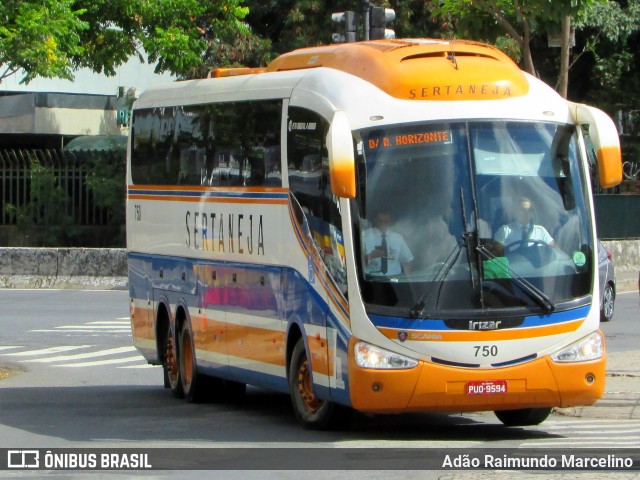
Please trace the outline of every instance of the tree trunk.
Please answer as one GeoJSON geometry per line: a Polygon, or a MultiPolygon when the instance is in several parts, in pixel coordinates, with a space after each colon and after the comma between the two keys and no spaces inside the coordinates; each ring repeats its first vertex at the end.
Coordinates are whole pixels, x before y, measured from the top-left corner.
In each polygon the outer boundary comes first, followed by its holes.
{"type": "Polygon", "coordinates": [[[560,63],[560,67],[558,87],[558,92],[563,98],[567,99],[569,66],[571,42],[571,15],[565,15],[562,17],[561,30],[561,42],[560,63]]]}

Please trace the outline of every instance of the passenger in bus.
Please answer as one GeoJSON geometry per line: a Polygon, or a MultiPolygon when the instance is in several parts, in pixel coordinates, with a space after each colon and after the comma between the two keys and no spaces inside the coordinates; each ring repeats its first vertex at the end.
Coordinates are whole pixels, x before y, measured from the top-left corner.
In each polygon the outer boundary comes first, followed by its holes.
{"type": "Polygon", "coordinates": [[[390,213],[380,209],[375,216],[374,227],[364,231],[363,236],[363,248],[365,255],[365,273],[376,276],[392,276],[409,273],[411,268],[414,257],[403,236],[389,228],[392,223],[392,217],[390,213]]]}
{"type": "Polygon", "coordinates": [[[498,228],[494,236],[495,240],[506,246],[517,244],[526,246],[540,242],[552,247],[556,245],[554,240],[544,226],[533,223],[533,205],[531,200],[526,197],[520,197],[517,202],[514,213],[515,220],[498,228]]]}

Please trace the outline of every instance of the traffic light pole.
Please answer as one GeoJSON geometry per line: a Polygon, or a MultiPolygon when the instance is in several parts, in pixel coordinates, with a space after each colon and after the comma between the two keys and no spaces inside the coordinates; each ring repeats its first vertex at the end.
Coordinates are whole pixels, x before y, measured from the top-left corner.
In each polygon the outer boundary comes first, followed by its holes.
{"type": "Polygon", "coordinates": [[[386,29],[385,26],[395,19],[395,13],[392,9],[373,6],[371,0],[362,0],[359,11],[354,11],[336,12],[332,14],[332,20],[338,31],[333,33],[332,38],[333,43],[346,43],[358,41],[361,32],[364,41],[388,38],[386,39],[395,38],[395,33],[390,29],[386,29]],[[358,23],[362,21],[362,29],[359,28],[358,23]]]}
{"type": "Polygon", "coordinates": [[[364,40],[370,40],[370,10],[371,4],[370,0],[362,0],[362,12],[364,20],[364,40]]]}

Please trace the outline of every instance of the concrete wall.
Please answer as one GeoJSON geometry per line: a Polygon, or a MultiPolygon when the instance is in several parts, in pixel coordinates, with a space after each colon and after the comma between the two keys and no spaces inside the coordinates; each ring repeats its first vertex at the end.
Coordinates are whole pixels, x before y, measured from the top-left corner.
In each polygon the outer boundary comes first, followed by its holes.
{"type": "MultiPolygon", "coordinates": [[[[127,289],[127,258],[125,249],[54,248],[0,248],[0,288],[82,288],[127,289]]],[[[628,240],[626,241],[604,241],[605,246],[612,254],[616,271],[618,291],[638,290],[638,276],[640,272],[640,240],[628,240]]]]}
{"type": "Polygon", "coordinates": [[[619,292],[632,290],[637,291],[640,271],[640,240],[616,240],[614,241],[603,241],[603,243],[612,255],[615,268],[617,288],[619,292]]]}
{"type": "Polygon", "coordinates": [[[54,248],[0,248],[0,288],[72,288],[95,289],[127,289],[127,258],[125,249],[54,248]]]}

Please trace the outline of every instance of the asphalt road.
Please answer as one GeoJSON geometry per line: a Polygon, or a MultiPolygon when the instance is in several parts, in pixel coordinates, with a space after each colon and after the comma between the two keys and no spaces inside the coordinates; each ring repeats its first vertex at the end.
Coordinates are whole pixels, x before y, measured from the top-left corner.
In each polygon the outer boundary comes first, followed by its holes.
{"type": "MultiPolygon", "coordinates": [[[[285,450],[290,447],[381,448],[378,460],[391,448],[469,449],[474,448],[572,448],[584,442],[591,447],[605,446],[640,447],[640,422],[621,419],[598,420],[552,416],[539,427],[506,428],[490,413],[464,414],[418,414],[379,416],[353,415],[343,430],[331,432],[315,432],[301,429],[295,420],[287,396],[250,387],[244,402],[236,404],[191,404],[175,399],[162,386],[161,368],[148,366],[132,346],[129,329],[127,291],[23,290],[0,290],[0,365],[11,370],[14,376],[0,380],[0,448],[168,448],[172,449],[277,447],[285,450]]],[[[613,321],[603,325],[610,351],[628,351],[638,344],[638,300],[636,292],[619,295],[613,321]]],[[[312,473],[268,472],[259,478],[315,478],[312,473]]],[[[375,470],[368,478],[413,478],[406,472],[390,474],[375,470]]],[[[439,478],[442,474],[421,472],[416,478],[439,478]]],[[[346,478],[338,471],[332,471],[327,478],[346,478]]],[[[247,478],[246,471],[223,477],[247,478]]],[[[397,465],[398,458],[389,458],[390,465],[397,465]]],[[[238,469],[248,459],[238,458],[238,469]]]]}

